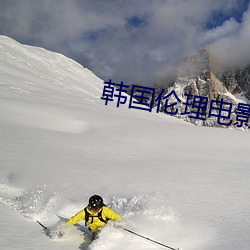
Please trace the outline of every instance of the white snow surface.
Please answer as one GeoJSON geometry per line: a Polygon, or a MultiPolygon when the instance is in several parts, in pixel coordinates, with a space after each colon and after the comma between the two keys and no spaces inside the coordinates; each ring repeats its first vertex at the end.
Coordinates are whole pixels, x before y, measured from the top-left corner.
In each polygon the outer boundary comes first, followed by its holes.
{"type": "Polygon", "coordinates": [[[141,110],[129,109],[127,104],[116,107],[116,101],[106,104],[101,98],[103,89],[103,81],[88,70],[65,56],[39,48],[22,45],[7,37],[0,35],[0,204],[1,220],[0,249],[30,249],[135,250],[139,249],[148,250],[165,248],[108,224],[103,230],[98,239],[91,243],[85,234],[86,230],[82,222],[65,230],[65,235],[62,239],[48,237],[36,221],[37,219],[53,230],[58,225],[63,225],[65,221],[57,217],[69,218],[85,206],[90,196],[94,194],[102,195],[106,204],[123,217],[122,226],[166,245],[185,250],[250,250],[250,183],[249,150],[250,132],[194,126],[169,116],[141,110]]]}

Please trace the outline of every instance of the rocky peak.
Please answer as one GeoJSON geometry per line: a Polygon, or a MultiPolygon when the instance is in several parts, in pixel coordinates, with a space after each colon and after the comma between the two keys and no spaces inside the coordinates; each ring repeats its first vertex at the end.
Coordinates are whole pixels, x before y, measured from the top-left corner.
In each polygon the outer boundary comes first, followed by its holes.
{"type": "MultiPolygon", "coordinates": [[[[174,90],[182,103],[178,103],[175,107],[180,111],[175,116],[189,122],[205,126],[209,126],[222,127],[217,122],[216,117],[209,117],[209,108],[212,100],[219,101],[223,99],[223,102],[227,102],[232,104],[232,112],[230,118],[232,121],[230,127],[235,127],[236,116],[235,112],[239,102],[245,102],[236,98],[233,93],[243,92],[243,90],[250,95],[250,91],[246,92],[247,87],[249,90],[250,80],[250,66],[247,70],[239,71],[233,71],[225,73],[214,73],[212,62],[210,58],[209,50],[203,49],[188,58],[177,68],[177,76],[172,86],[168,88],[167,95],[174,90]],[[187,95],[193,95],[188,101],[192,104],[194,96],[206,97],[208,100],[205,120],[194,119],[189,117],[191,115],[182,115],[183,113],[187,114],[195,110],[196,107],[181,105],[187,101],[187,95]]],[[[170,98],[168,104],[176,102],[176,100],[170,98]]],[[[163,102],[161,110],[164,111],[163,102]]]]}
{"type": "Polygon", "coordinates": [[[193,55],[189,57],[181,64],[177,70],[177,77],[188,77],[186,76],[192,77],[198,75],[206,74],[206,72],[210,69],[209,62],[210,62],[209,58],[209,54],[207,50],[206,49],[202,49],[193,55]]]}
{"type": "MultiPolygon", "coordinates": [[[[155,85],[155,96],[157,97],[161,94],[160,106],[157,99],[153,106],[159,108],[160,112],[166,113],[165,104],[168,104],[167,113],[176,117],[197,125],[216,127],[227,127],[241,129],[248,129],[250,124],[238,127],[237,114],[238,103],[250,103],[247,99],[250,100],[250,66],[244,69],[228,70],[225,72],[219,72],[219,68],[213,61],[208,50],[206,49],[202,49],[186,59],[177,69],[176,77],[172,84],[168,84],[160,86],[155,85]],[[192,117],[192,113],[199,113],[196,105],[206,105],[199,108],[202,110],[202,119],[197,119],[192,117]],[[223,103],[223,111],[213,106],[214,105],[219,105],[219,103],[223,103]],[[232,104],[231,110],[227,113],[227,103],[232,104]],[[219,114],[223,113],[224,117],[220,118],[220,124],[218,124],[218,118],[219,114]],[[230,118],[225,118],[226,114],[230,112],[230,118]],[[212,103],[212,112],[215,116],[210,114],[211,104],[212,103]],[[202,103],[204,99],[207,100],[207,105],[202,103]],[[204,98],[197,102],[198,97],[204,97],[204,98]],[[176,96],[169,94],[175,92],[176,96]],[[241,94],[236,96],[233,94],[241,94]],[[245,99],[240,97],[239,96],[245,97],[245,99]]],[[[148,97],[150,102],[151,100],[150,93],[148,97]]],[[[131,94],[131,87],[128,93],[131,94]]]]}
{"type": "Polygon", "coordinates": [[[183,87],[184,91],[184,94],[189,94],[203,96],[207,97],[210,99],[214,99],[218,98],[218,93],[225,93],[226,89],[222,83],[217,79],[210,66],[210,58],[209,53],[206,49],[202,49],[202,50],[187,58],[183,64],[181,64],[177,70],[177,77],[174,84],[176,86],[178,85],[183,87]]]}

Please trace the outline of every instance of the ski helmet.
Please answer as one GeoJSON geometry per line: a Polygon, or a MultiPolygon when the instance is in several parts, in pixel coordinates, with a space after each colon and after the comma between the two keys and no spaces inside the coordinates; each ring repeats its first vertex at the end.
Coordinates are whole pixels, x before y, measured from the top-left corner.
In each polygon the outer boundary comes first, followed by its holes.
{"type": "Polygon", "coordinates": [[[95,195],[91,196],[89,200],[89,204],[90,208],[94,210],[98,210],[103,207],[104,204],[103,201],[102,197],[98,195],[95,195]]]}

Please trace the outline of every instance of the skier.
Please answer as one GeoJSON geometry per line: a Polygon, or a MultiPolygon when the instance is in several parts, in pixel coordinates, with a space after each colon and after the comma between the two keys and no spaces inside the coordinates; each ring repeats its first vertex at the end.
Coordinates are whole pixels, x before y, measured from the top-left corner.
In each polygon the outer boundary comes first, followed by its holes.
{"type": "Polygon", "coordinates": [[[73,225],[80,221],[81,220],[85,220],[85,224],[89,229],[92,233],[92,238],[94,239],[97,235],[101,228],[105,226],[105,225],[109,220],[121,222],[121,217],[109,208],[105,206],[105,205],[101,196],[97,195],[94,195],[89,198],[89,203],[86,207],[70,218],[67,222],[67,224],[73,225]]]}

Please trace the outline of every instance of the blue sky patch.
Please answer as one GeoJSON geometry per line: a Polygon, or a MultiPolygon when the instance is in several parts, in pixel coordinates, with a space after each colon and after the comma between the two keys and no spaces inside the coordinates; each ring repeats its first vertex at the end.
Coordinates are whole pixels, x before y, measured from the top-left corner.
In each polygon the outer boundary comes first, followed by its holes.
{"type": "Polygon", "coordinates": [[[238,23],[241,23],[244,12],[248,9],[249,0],[239,0],[238,3],[238,8],[233,10],[232,12],[228,13],[223,12],[223,10],[219,11],[215,11],[212,15],[209,21],[206,23],[205,28],[208,29],[212,29],[222,25],[226,20],[228,20],[233,17],[238,23]]]}
{"type": "Polygon", "coordinates": [[[147,22],[147,19],[145,17],[141,17],[134,15],[136,16],[132,16],[128,18],[127,19],[127,23],[130,27],[134,27],[137,28],[143,26],[145,26],[147,22]]]}

